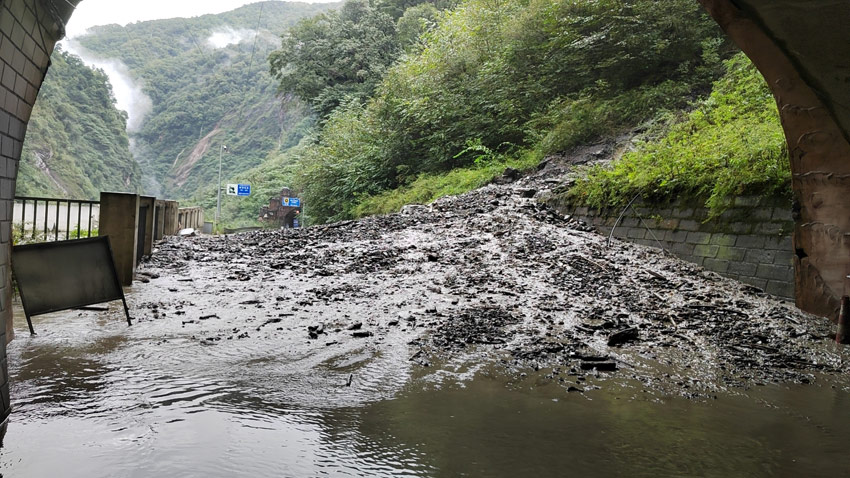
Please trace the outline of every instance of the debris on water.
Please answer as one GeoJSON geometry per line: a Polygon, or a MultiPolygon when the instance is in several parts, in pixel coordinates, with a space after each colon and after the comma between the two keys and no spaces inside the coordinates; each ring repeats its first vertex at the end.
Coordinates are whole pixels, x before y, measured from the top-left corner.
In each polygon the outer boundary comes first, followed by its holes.
{"type": "Polygon", "coordinates": [[[622,330],[616,332],[609,336],[607,343],[608,346],[616,347],[639,339],[639,332],[637,328],[632,327],[622,330]]]}
{"type": "Polygon", "coordinates": [[[617,371],[617,366],[616,362],[612,361],[580,361],[580,368],[583,370],[592,370],[594,369],[600,371],[617,371]]]}
{"type": "Polygon", "coordinates": [[[569,181],[570,166],[594,157],[591,148],[579,154],[586,159],[552,158],[525,178],[509,170],[491,184],[466,194],[441,198],[429,205],[411,205],[399,213],[306,228],[167,239],[158,244],[158,252],[140,267],[140,275],[161,280],[138,286],[156,296],[162,305],[148,316],[165,319],[177,303],[196,298],[219,319],[185,326],[195,332],[256,342],[258,347],[277,347],[298,358],[320,349],[342,354],[368,347],[378,354],[407,346],[408,352],[398,355],[405,366],[427,366],[447,360],[479,362],[485,358],[504,365],[505,371],[519,375],[534,369],[554,380],[573,374],[600,372],[602,377],[627,376],[647,387],[675,388],[687,397],[713,395],[719,388],[766,383],[801,383],[822,375],[846,373],[849,353],[833,347],[827,338],[836,336],[830,322],[810,317],[760,289],[723,278],[656,249],[615,241],[606,248],[606,238],[593,232],[593,226],[560,213],[539,200],[569,181]],[[563,368],[563,373],[545,372],[563,368]]]}

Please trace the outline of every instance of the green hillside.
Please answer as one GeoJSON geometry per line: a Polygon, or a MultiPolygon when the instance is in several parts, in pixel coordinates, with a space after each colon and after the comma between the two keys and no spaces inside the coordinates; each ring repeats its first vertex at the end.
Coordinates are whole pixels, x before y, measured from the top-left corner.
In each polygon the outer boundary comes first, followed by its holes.
{"type": "Polygon", "coordinates": [[[126,130],[126,114],[116,109],[109,80],[102,71],[89,68],[77,57],[57,48],[52,57],[52,65],[44,82],[30,120],[21,158],[16,189],[16,195],[95,199],[101,190],[128,192],[141,191],[141,171],[131,155],[126,130]]]}
{"type": "Polygon", "coordinates": [[[115,58],[124,62],[133,76],[140,81],[153,106],[139,130],[130,134],[134,147],[133,151],[144,172],[146,192],[164,197],[187,200],[205,186],[214,195],[213,184],[217,183],[219,154],[222,143],[229,147],[222,164],[224,178],[261,164],[271,152],[284,150],[294,145],[311,128],[312,116],[300,101],[291,97],[284,101],[277,97],[277,85],[268,72],[267,56],[278,43],[280,34],[301,18],[309,17],[334,5],[279,2],[260,2],[227,13],[184,19],[174,19],[139,22],[125,27],[114,25],[97,27],[75,41],[89,53],[101,58],[115,58]],[[219,39],[231,37],[238,43],[213,45],[209,42],[217,35],[219,39]]]}
{"type": "MultiPolygon", "coordinates": [[[[150,111],[128,137],[143,179],[129,169],[123,182],[151,194],[214,208],[221,150],[224,182],[251,183],[255,193],[249,198],[226,198],[223,207],[225,225],[255,225],[258,208],[284,186],[293,187],[304,201],[306,219],[321,222],[390,211],[407,201],[422,202],[482,185],[506,167],[528,168],[545,156],[625,132],[644,131],[645,142],[622,165],[610,170],[595,169],[574,193],[597,202],[615,202],[637,190],[669,195],[682,191],[708,192],[714,205],[723,194],[735,194],[735,178],[743,178],[762,190],[781,186],[783,173],[772,104],[752,67],[736,50],[696,1],[671,0],[662,8],[653,0],[350,0],[342,4],[260,2],[224,14],[99,27],[75,41],[84,54],[121,60],[149,98],[150,111]],[[738,143],[727,134],[752,127],[763,133],[764,144],[738,143]],[[717,156],[710,136],[722,133],[726,148],[717,156]],[[700,174],[689,176],[675,173],[681,169],[700,174]],[[694,165],[682,164],[682,157],[692,158],[694,165]],[[772,169],[762,174],[766,160],[772,169]]],[[[32,161],[21,168],[45,187],[65,173],[57,166],[44,174],[42,164],[32,161]]],[[[29,157],[52,159],[29,148],[29,157]]],[[[127,155],[109,158],[119,164],[127,155]]],[[[64,110],[72,119],[79,112],[64,110]]]]}
{"type": "Polygon", "coordinates": [[[669,113],[689,109],[694,101],[710,92],[712,83],[724,73],[723,60],[736,53],[713,20],[693,0],[671,0],[660,7],[656,0],[467,0],[440,12],[425,13],[422,2],[399,0],[349,0],[338,15],[325,21],[311,19],[296,25],[271,58],[271,65],[284,90],[299,92],[325,119],[311,142],[291,153],[292,184],[300,191],[316,221],[338,220],[391,209],[402,198],[432,199],[440,192],[456,193],[483,183],[504,165],[528,166],[545,156],[655,122],[669,113]],[[392,10],[401,13],[395,25],[394,48],[385,47],[381,16],[392,10]],[[421,28],[416,41],[400,34],[403,19],[416,15],[421,28]],[[374,64],[362,65],[351,52],[373,48],[384,54],[371,55],[374,64]],[[341,38],[336,47],[301,47],[326,38],[341,38]],[[322,31],[323,25],[350,25],[346,34],[322,31]],[[326,75],[329,64],[350,68],[335,68],[336,75],[326,75]],[[394,58],[386,52],[404,51],[394,58]],[[362,48],[351,48],[360,40],[362,48]]]}
{"type": "Polygon", "coordinates": [[[772,195],[790,193],[791,176],[787,148],[775,101],[764,79],[745,55],[740,53],[725,63],[726,73],[714,84],[712,93],[696,103],[688,114],[670,117],[661,134],[637,144],[635,149],[610,165],[591,167],[566,194],[569,199],[597,207],[623,206],[636,194],[648,199],[663,201],[684,194],[703,199],[714,216],[731,206],[734,196],[745,194],[761,194],[772,195]]]}

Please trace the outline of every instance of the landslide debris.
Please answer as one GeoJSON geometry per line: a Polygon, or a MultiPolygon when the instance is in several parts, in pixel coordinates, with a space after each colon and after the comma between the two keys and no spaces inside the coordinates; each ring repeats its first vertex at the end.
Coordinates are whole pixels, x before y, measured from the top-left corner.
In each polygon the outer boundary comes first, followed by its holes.
{"type": "MultiPolygon", "coordinates": [[[[512,170],[493,184],[461,196],[443,198],[428,206],[407,206],[402,213],[294,230],[250,232],[222,237],[183,237],[166,239],[144,268],[149,277],[175,277],[173,298],[163,297],[142,320],[183,320],[185,328],[219,324],[214,328],[199,329],[199,344],[220,344],[230,340],[262,340],[263,346],[292,350],[293,357],[328,348],[367,347],[378,352],[407,347],[410,362],[424,366],[449,360],[496,361],[512,373],[523,374],[536,369],[571,391],[586,391],[588,377],[623,377],[647,388],[704,398],[723,388],[778,383],[810,383],[822,374],[846,373],[848,352],[832,343],[832,323],[800,312],[791,304],[650,248],[615,241],[610,247],[588,225],[560,215],[535,199],[560,182],[570,166],[551,160],[532,175],[518,179],[512,170]],[[187,322],[193,317],[214,320],[187,322]],[[170,313],[179,305],[181,315],[170,313]]],[[[162,278],[141,287],[157,287],[162,278]]]]}

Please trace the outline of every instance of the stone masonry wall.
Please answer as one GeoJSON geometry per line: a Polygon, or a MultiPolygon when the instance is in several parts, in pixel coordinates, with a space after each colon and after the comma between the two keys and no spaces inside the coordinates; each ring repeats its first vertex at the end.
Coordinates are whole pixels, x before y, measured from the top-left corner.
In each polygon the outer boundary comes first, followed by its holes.
{"type": "MultiPolygon", "coordinates": [[[[660,247],[685,260],[701,265],[706,269],[757,287],[776,296],[793,299],[794,295],[793,247],[791,241],[793,223],[790,199],[775,198],[739,197],[735,199],[734,206],[715,219],[708,221],[708,211],[700,202],[684,200],[661,206],[653,206],[636,202],[623,216],[612,237],[653,247],[660,247]]],[[[608,236],[623,208],[595,209],[554,199],[548,202],[563,214],[569,214],[594,226],[604,235],[608,236]]]]}

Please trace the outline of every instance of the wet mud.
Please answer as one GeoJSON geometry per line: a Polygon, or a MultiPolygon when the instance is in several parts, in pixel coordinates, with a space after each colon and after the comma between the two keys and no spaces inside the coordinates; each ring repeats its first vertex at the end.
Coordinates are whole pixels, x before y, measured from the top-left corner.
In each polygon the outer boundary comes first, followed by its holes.
{"type": "MultiPolygon", "coordinates": [[[[443,198],[428,206],[406,206],[400,213],[297,230],[251,232],[218,237],[172,237],[157,245],[154,255],[139,268],[140,280],[128,298],[140,328],[153,321],[188,340],[187,346],[209,349],[203,355],[261,362],[273,354],[276,367],[289,367],[305,397],[346,401],[378,398],[392,394],[413,369],[452,364],[461,368],[493,363],[517,378],[533,373],[571,392],[587,393],[604,386],[607,378],[622,378],[650,390],[692,398],[708,398],[723,390],[775,383],[805,384],[847,371],[848,351],[833,343],[834,326],[826,320],[802,313],[789,303],[667,255],[661,250],[614,241],[610,245],[588,225],[559,215],[537,200],[546,191],[561,184],[570,166],[552,159],[526,178],[509,171],[495,183],[461,196],[443,198]],[[339,390],[369,388],[368,397],[339,390]]],[[[164,344],[169,335],[151,340],[164,344]]]]}

